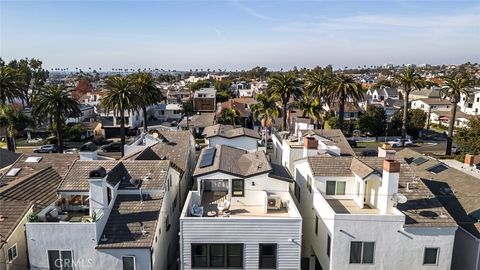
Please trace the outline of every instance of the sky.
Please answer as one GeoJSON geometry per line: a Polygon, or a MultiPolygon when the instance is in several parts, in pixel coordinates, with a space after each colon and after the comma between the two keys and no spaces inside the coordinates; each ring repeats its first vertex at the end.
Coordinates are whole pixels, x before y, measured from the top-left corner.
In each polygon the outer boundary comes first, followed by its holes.
{"type": "Polygon", "coordinates": [[[151,68],[185,70],[194,69],[217,69],[238,70],[264,66],[274,70],[332,64],[336,68],[390,64],[455,64],[467,62],[480,62],[480,0],[461,1],[439,0],[421,0],[417,1],[387,0],[366,1],[356,0],[159,0],[152,1],[134,0],[34,1],[17,0],[11,1],[0,0],[0,56],[6,61],[27,57],[39,58],[47,68],[87,68],[107,70],[114,68],[151,68]]]}

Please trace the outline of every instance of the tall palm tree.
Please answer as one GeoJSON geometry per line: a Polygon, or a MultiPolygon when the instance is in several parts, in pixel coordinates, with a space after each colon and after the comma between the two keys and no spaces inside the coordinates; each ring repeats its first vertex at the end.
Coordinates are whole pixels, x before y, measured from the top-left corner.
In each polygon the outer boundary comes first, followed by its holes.
{"type": "Polygon", "coordinates": [[[125,146],[125,111],[129,112],[133,110],[137,110],[140,106],[141,100],[138,94],[135,90],[134,86],[129,78],[120,76],[111,77],[106,80],[106,87],[107,91],[104,97],[103,97],[101,105],[107,111],[113,111],[115,115],[120,114],[120,134],[122,147],[121,150],[122,158],[124,154],[123,144],[125,146]]]}
{"type": "Polygon", "coordinates": [[[24,87],[24,80],[22,74],[15,69],[11,67],[7,66],[2,66],[0,69],[0,104],[5,104],[8,102],[13,102],[17,98],[22,98],[23,94],[22,90],[24,87]]]}
{"type": "Polygon", "coordinates": [[[15,137],[20,129],[21,130],[33,123],[31,119],[23,113],[21,109],[12,105],[0,105],[0,127],[5,128],[6,132],[7,149],[10,151],[15,152],[15,137]]]}
{"type": "Polygon", "coordinates": [[[402,138],[401,143],[403,148],[406,135],[406,127],[409,105],[409,96],[411,92],[415,90],[419,90],[426,86],[426,82],[424,78],[419,74],[416,71],[413,67],[409,66],[405,68],[399,73],[394,75],[394,85],[401,87],[402,92],[404,101],[402,121],[401,138],[402,138]]]}
{"type": "Polygon", "coordinates": [[[235,129],[236,122],[239,116],[239,114],[237,110],[233,108],[227,109],[229,108],[222,110],[221,115],[221,121],[224,123],[228,123],[232,125],[235,129]]]}
{"type": "Polygon", "coordinates": [[[306,93],[310,94],[311,98],[305,100],[305,94],[303,99],[308,103],[305,103],[304,111],[306,115],[317,121],[317,129],[319,125],[320,126],[319,122],[322,118],[323,106],[322,102],[328,102],[328,94],[331,88],[335,78],[331,68],[327,67],[323,68],[317,67],[307,72],[305,78],[305,84],[304,88],[306,93]]]}
{"type": "Polygon", "coordinates": [[[141,106],[144,120],[143,119],[144,132],[147,132],[148,125],[147,120],[148,120],[147,113],[147,107],[158,103],[162,101],[163,97],[159,89],[156,85],[156,81],[150,73],[141,72],[131,75],[131,79],[133,83],[135,90],[139,96],[139,105],[141,106]]]}
{"type": "Polygon", "coordinates": [[[278,96],[274,95],[258,94],[256,97],[257,103],[250,106],[252,112],[255,119],[260,120],[261,124],[264,129],[265,139],[265,143],[267,140],[267,129],[271,127],[274,122],[275,118],[278,118],[280,114],[280,109],[277,105],[278,96]]]}
{"type": "Polygon", "coordinates": [[[338,127],[343,128],[344,124],[344,120],[345,102],[348,100],[355,102],[359,102],[363,100],[364,96],[363,90],[361,85],[350,75],[346,74],[339,74],[335,76],[332,87],[328,94],[330,101],[334,102],[338,102],[339,106],[339,110],[338,127]]]}
{"type": "Polygon", "coordinates": [[[43,86],[41,90],[34,96],[33,101],[32,114],[39,118],[52,117],[54,121],[57,135],[58,147],[60,153],[63,153],[63,128],[64,122],[67,117],[78,117],[81,113],[78,101],[71,97],[71,90],[62,84],[51,84],[43,86]]]}
{"type": "Polygon", "coordinates": [[[301,97],[302,93],[302,81],[298,77],[296,73],[292,72],[288,72],[286,73],[279,73],[275,74],[269,79],[268,86],[268,93],[278,95],[282,104],[283,118],[283,130],[287,130],[287,111],[289,102],[291,98],[297,99],[301,97]]]}
{"type": "Polygon", "coordinates": [[[468,89],[473,86],[473,81],[471,77],[467,74],[457,73],[445,79],[442,89],[443,99],[449,99],[452,105],[449,123],[448,135],[445,155],[451,155],[452,146],[453,132],[455,124],[457,107],[457,103],[460,102],[461,97],[463,94],[466,98],[466,101],[468,101],[469,93],[468,89]]]}

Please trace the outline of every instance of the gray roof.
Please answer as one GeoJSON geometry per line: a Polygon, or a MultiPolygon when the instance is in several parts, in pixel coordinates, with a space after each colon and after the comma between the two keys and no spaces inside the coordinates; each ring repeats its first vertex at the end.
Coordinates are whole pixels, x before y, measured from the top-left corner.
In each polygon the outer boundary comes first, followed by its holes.
{"type": "Polygon", "coordinates": [[[152,196],[144,194],[142,201],[139,195],[118,195],[110,214],[102,235],[106,237],[107,241],[100,241],[97,247],[101,249],[118,248],[151,248],[155,237],[157,223],[161,208],[163,198],[158,196],[152,196]]]}
{"type": "Polygon", "coordinates": [[[329,140],[340,149],[340,152],[342,156],[355,156],[355,153],[340,129],[333,129],[325,130],[327,129],[322,130],[318,129],[316,130],[310,130],[306,132],[302,132],[302,134],[307,135],[305,136],[314,134],[329,140]]]}
{"type": "Polygon", "coordinates": [[[413,101],[417,101],[419,100],[425,103],[425,104],[432,105],[451,105],[451,103],[450,101],[446,99],[436,98],[426,98],[422,99],[418,99],[413,101]]]}
{"type": "Polygon", "coordinates": [[[213,87],[211,88],[202,88],[196,91],[195,90],[194,97],[197,98],[215,98],[216,94],[217,91],[213,87]],[[200,94],[205,95],[207,96],[201,97],[199,96],[200,94]]]}
{"type": "Polygon", "coordinates": [[[19,153],[12,152],[2,148],[0,148],[0,169],[2,169],[11,165],[22,155],[19,153]]]}
{"type": "MultiPolygon", "coordinates": [[[[221,172],[242,177],[249,177],[251,176],[270,172],[272,168],[266,156],[265,152],[261,151],[253,152],[249,152],[245,150],[225,145],[217,145],[213,163],[211,166],[200,168],[200,162],[198,162],[193,175],[195,177],[215,172],[221,172]]],[[[201,161],[207,148],[204,148],[201,153],[199,159],[201,161]]]]}
{"type": "Polygon", "coordinates": [[[419,153],[408,148],[405,148],[397,153],[397,157],[405,159],[410,165],[410,167],[414,172],[428,187],[459,225],[480,239],[480,223],[476,223],[467,215],[474,211],[480,209],[480,179],[474,177],[454,168],[450,168],[437,174],[425,170],[441,162],[433,158],[427,157],[419,153]],[[424,157],[428,160],[420,165],[416,165],[410,162],[419,157],[424,157]]]}
{"type": "MultiPolygon", "coordinates": [[[[204,128],[209,126],[214,125],[215,119],[215,113],[208,113],[202,112],[204,113],[193,115],[190,120],[189,118],[188,124],[189,128],[204,128]]],[[[184,117],[179,124],[179,126],[183,127],[187,127],[187,121],[186,117],[184,117]]]]}
{"type": "Polygon", "coordinates": [[[218,125],[210,126],[205,128],[202,135],[203,135],[207,138],[209,138],[217,136],[227,138],[234,138],[242,136],[250,137],[255,139],[259,139],[261,138],[258,132],[254,131],[256,130],[241,127],[235,128],[231,125],[230,125],[216,124],[218,125]]]}

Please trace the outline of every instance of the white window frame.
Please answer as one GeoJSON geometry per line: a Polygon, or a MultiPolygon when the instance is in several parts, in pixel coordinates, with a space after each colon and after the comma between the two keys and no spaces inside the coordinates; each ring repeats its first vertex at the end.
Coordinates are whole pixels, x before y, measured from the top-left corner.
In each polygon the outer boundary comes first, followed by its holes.
{"type": "MultiPolygon", "coordinates": [[[[72,265],[71,265],[73,269],[75,269],[74,266],[73,262],[74,260],[73,250],[69,249],[48,249],[46,250],[47,256],[47,261],[50,266],[49,256],[48,258],[48,252],[51,251],[55,251],[59,252],[59,258],[62,262],[62,256],[61,252],[64,251],[69,251],[71,253],[72,265]]],[[[61,266],[60,265],[60,269],[62,269],[65,267],[61,266]]]]}
{"type": "MultiPolygon", "coordinates": [[[[351,248],[351,243],[354,242],[361,242],[362,244],[362,248],[360,256],[360,262],[358,263],[351,263],[351,262],[348,264],[359,265],[375,265],[375,256],[376,242],[374,241],[351,241],[350,244],[350,250],[351,248]],[[363,262],[364,248],[365,243],[373,243],[373,259],[372,263],[365,263],[363,262]]],[[[349,254],[350,256],[351,254],[351,249],[349,254]]]]}
{"type": "Polygon", "coordinates": [[[13,262],[17,257],[18,259],[18,250],[17,243],[13,244],[10,248],[8,248],[7,252],[7,256],[8,262],[13,262]],[[8,252],[12,250],[13,251],[13,248],[15,248],[15,255],[13,258],[13,252],[12,253],[11,251],[12,257],[11,261],[8,257],[8,252]]]}
{"type": "Polygon", "coordinates": [[[341,181],[331,180],[327,180],[325,183],[325,195],[330,196],[342,196],[346,195],[347,181],[341,181]],[[327,194],[327,190],[328,182],[335,182],[335,193],[333,194],[327,194]],[[338,194],[338,182],[342,182],[345,183],[345,190],[344,194],[338,194]]]}
{"type": "Polygon", "coordinates": [[[134,255],[123,255],[121,256],[122,260],[122,270],[123,270],[123,258],[133,258],[133,262],[134,270],[136,270],[136,256],[134,255]]]}
{"type": "Polygon", "coordinates": [[[437,266],[438,264],[440,249],[439,247],[424,247],[424,249],[422,261],[422,265],[429,266],[437,266]],[[425,259],[425,255],[426,249],[436,249],[437,251],[436,255],[436,259],[435,264],[428,264],[424,263],[425,259]]]}

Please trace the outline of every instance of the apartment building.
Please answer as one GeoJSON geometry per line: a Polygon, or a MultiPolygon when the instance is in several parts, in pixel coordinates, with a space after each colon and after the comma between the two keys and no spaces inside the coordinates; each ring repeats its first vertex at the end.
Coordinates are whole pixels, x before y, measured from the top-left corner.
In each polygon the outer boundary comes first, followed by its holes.
{"type": "Polygon", "coordinates": [[[213,268],[252,269],[300,269],[302,219],[288,190],[292,179],[280,166],[274,169],[263,151],[252,152],[226,145],[218,145],[203,149],[194,172],[196,184],[194,190],[189,193],[180,218],[181,269],[209,269],[213,268]]]}
{"type": "Polygon", "coordinates": [[[213,88],[202,88],[196,91],[195,92],[193,98],[193,103],[195,111],[200,112],[215,112],[216,110],[216,90],[213,88]]]}

